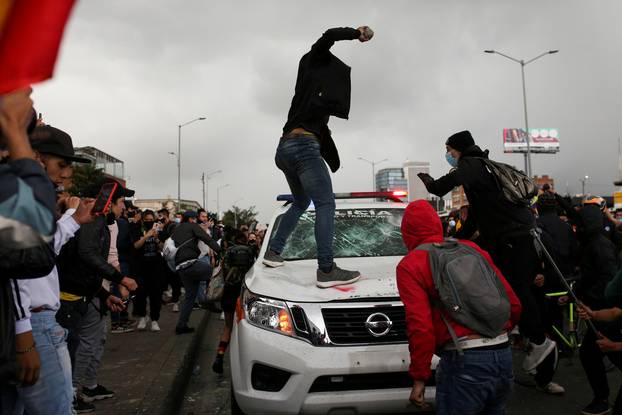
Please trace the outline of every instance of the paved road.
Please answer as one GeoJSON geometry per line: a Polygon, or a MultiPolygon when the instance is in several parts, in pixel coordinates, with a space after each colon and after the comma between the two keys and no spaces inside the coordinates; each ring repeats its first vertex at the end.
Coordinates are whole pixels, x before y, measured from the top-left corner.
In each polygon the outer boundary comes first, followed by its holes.
{"type": "MultiPolygon", "coordinates": [[[[567,394],[562,397],[548,396],[538,391],[533,387],[528,387],[517,384],[515,390],[508,407],[508,415],[555,415],[578,414],[580,408],[590,402],[592,396],[577,356],[574,360],[561,359],[559,367],[555,380],[566,387],[567,394]]],[[[223,324],[218,315],[212,315],[197,364],[199,367],[192,379],[184,400],[184,405],[179,414],[184,415],[206,414],[222,415],[230,413],[230,380],[228,362],[225,367],[225,376],[218,377],[211,370],[211,366],[218,342],[219,332],[223,324]]],[[[615,370],[609,373],[610,387],[614,395],[622,383],[622,376],[619,371],[615,370]]],[[[522,383],[528,384],[532,381],[528,377],[518,376],[518,380],[522,383]]],[[[518,367],[521,357],[518,353],[515,362],[518,367]]]]}

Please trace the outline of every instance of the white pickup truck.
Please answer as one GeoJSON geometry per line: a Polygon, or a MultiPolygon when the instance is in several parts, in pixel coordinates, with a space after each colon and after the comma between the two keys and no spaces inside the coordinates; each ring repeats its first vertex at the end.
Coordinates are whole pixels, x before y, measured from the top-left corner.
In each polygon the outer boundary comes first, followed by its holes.
{"type": "MultiPolygon", "coordinates": [[[[293,414],[359,414],[412,413],[418,410],[407,400],[413,383],[408,373],[410,360],[407,342],[404,309],[399,297],[395,277],[395,267],[407,251],[401,239],[400,227],[405,205],[399,201],[338,201],[335,216],[334,254],[337,264],[346,269],[360,270],[362,277],[356,284],[325,289],[316,288],[316,247],[314,235],[314,211],[312,207],[301,217],[282,254],[286,261],[282,268],[269,268],[257,262],[247,275],[238,304],[231,345],[232,400],[232,414],[262,415],[293,414]]],[[[260,257],[264,254],[269,238],[279,226],[281,216],[290,207],[287,203],[278,209],[271,223],[260,257]]],[[[426,389],[425,398],[432,404],[435,394],[433,379],[426,389]]],[[[438,360],[435,356],[431,364],[435,370],[438,360]]]]}

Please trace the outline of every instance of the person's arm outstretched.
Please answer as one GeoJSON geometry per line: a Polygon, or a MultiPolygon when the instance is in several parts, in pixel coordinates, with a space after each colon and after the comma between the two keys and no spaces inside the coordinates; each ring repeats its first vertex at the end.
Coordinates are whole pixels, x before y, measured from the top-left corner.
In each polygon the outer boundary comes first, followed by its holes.
{"type": "Polygon", "coordinates": [[[373,36],[373,31],[367,26],[362,26],[356,29],[344,27],[342,28],[336,28],[328,29],[312,47],[311,50],[312,54],[317,55],[323,54],[329,51],[336,41],[357,39],[362,42],[369,41],[373,36]]]}

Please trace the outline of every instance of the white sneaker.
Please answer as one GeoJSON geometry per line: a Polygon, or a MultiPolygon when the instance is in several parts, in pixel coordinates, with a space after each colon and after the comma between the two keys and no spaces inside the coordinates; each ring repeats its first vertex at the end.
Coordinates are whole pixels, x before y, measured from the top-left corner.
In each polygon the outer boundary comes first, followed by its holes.
{"type": "Polygon", "coordinates": [[[549,382],[545,387],[536,387],[536,389],[547,394],[554,395],[563,395],[565,392],[565,388],[558,384],[553,382],[549,382]]]}
{"type": "Polygon", "coordinates": [[[179,312],[179,304],[177,301],[173,306],[172,311],[176,313],[179,312]]]}
{"type": "Polygon", "coordinates": [[[527,355],[524,360],[522,365],[524,372],[531,372],[536,369],[536,368],[556,347],[556,343],[552,340],[547,337],[543,343],[539,345],[529,342],[530,349],[527,355]]]}
{"type": "Polygon", "coordinates": [[[159,332],[160,330],[160,328],[157,321],[151,321],[150,330],[150,331],[155,332],[159,332]]]}
{"type": "Polygon", "coordinates": [[[139,320],[137,327],[137,330],[146,330],[147,321],[145,317],[141,317],[139,320]]]}

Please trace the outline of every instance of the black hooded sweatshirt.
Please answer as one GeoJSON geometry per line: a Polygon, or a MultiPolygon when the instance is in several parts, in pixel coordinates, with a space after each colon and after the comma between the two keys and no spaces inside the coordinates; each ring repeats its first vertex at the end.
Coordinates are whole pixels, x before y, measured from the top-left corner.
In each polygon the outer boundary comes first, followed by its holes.
{"type": "Polygon", "coordinates": [[[599,309],[609,307],[604,298],[605,287],[613,278],[617,271],[616,249],[614,244],[603,235],[603,215],[597,205],[585,205],[581,212],[581,216],[583,228],[581,234],[582,251],[580,260],[581,278],[576,291],[579,298],[592,308],[599,309]]]}
{"type": "Polygon", "coordinates": [[[535,227],[535,219],[528,207],[516,205],[505,199],[492,174],[480,158],[488,158],[488,151],[482,151],[478,146],[474,145],[462,152],[457,168],[436,180],[427,182],[426,187],[429,192],[437,196],[442,197],[456,187],[463,186],[470,205],[468,222],[476,221],[470,228],[479,229],[483,244],[487,247],[506,241],[510,238],[518,236],[528,235],[530,230],[535,227]]]}
{"type": "Polygon", "coordinates": [[[540,208],[540,215],[537,220],[538,227],[542,230],[542,239],[547,248],[550,252],[563,275],[568,278],[575,273],[575,267],[578,261],[579,249],[576,237],[570,225],[559,218],[555,208],[551,209],[540,208]]]}

